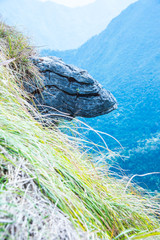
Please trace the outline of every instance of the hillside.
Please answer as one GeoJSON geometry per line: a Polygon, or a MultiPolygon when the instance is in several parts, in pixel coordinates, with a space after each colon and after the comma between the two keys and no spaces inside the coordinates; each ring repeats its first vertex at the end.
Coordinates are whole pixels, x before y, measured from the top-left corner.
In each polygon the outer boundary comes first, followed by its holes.
{"type": "MultiPolygon", "coordinates": [[[[94,37],[77,50],[65,52],[46,52],[47,54],[61,56],[65,61],[79,66],[85,68],[108,89],[112,91],[119,104],[118,111],[109,116],[100,118],[96,120],[87,121],[95,128],[108,133],[118,139],[126,150],[124,154],[129,160],[125,162],[120,160],[121,166],[132,171],[130,173],[145,173],[149,172],[160,171],[160,157],[159,153],[160,149],[159,139],[160,133],[160,96],[159,92],[160,86],[160,20],[160,1],[156,0],[140,0],[130,6],[111,22],[107,28],[100,34],[94,37]]],[[[154,178],[147,177],[145,182],[152,190],[159,188],[159,176],[154,178]]],[[[114,142],[110,147],[117,148],[114,142]]],[[[95,138],[91,133],[90,138],[95,138]]],[[[136,180],[141,181],[141,179],[136,180]]]]}
{"type": "Polygon", "coordinates": [[[43,81],[38,71],[31,60],[36,51],[28,43],[25,37],[13,28],[0,23],[0,126],[0,204],[1,208],[0,215],[0,240],[11,239],[16,240],[29,239],[34,240],[65,239],[78,240],[82,239],[97,240],[101,239],[110,240],[114,238],[119,239],[140,239],[151,238],[160,239],[159,202],[159,194],[151,195],[131,182],[132,179],[127,178],[117,177],[109,170],[109,166],[103,160],[103,156],[101,152],[97,152],[102,163],[98,163],[94,155],[88,154],[88,150],[84,151],[84,144],[81,140],[65,134],[56,126],[43,124],[46,119],[35,109],[32,97],[24,89],[24,83],[32,81],[40,87],[43,81]]]}
{"type": "Polygon", "coordinates": [[[15,25],[22,31],[26,33],[31,36],[34,40],[34,45],[47,48],[56,49],[72,49],[78,47],[94,35],[100,33],[107,26],[109,22],[131,3],[136,0],[121,0],[121,4],[117,4],[120,0],[112,0],[112,4],[109,0],[97,0],[92,4],[82,7],[75,8],[75,9],[63,6],[50,1],[44,2],[37,0],[0,0],[0,14],[7,23],[11,25],[15,25]]]}

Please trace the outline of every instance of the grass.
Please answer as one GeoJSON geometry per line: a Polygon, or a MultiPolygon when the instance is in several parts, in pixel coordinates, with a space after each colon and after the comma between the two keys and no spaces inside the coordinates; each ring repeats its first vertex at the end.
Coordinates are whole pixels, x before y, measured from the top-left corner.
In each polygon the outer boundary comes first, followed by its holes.
{"type": "MultiPolygon", "coordinates": [[[[34,54],[34,50],[28,44],[26,39],[14,29],[1,23],[0,26],[0,41],[1,45],[0,58],[0,101],[0,159],[1,163],[0,184],[0,193],[2,197],[0,200],[0,206],[4,205],[8,212],[0,211],[0,234],[5,238],[7,233],[7,239],[20,239],[19,235],[15,238],[18,233],[24,231],[25,239],[38,239],[36,224],[37,214],[31,214],[36,207],[31,208],[29,221],[23,220],[25,215],[25,210],[22,218],[23,207],[27,204],[21,204],[21,210],[18,211],[18,202],[25,203],[32,194],[32,200],[28,201],[28,207],[37,197],[37,190],[39,194],[40,203],[45,198],[50,207],[53,203],[53,212],[55,205],[67,216],[79,233],[83,232],[87,234],[87,239],[153,239],[160,239],[159,196],[152,197],[147,193],[142,192],[131,183],[125,192],[127,183],[117,178],[112,177],[106,166],[101,167],[95,163],[87,153],[83,152],[83,147],[80,147],[80,143],[75,139],[70,140],[68,136],[60,131],[56,126],[44,127],[41,123],[36,121],[37,118],[43,122],[43,118],[28,101],[29,97],[23,87],[25,81],[35,81],[39,84],[39,75],[37,70],[30,61],[30,57],[34,54]],[[19,188],[19,176],[23,175],[22,186],[19,188]],[[32,187],[28,195],[26,180],[32,187]],[[22,222],[18,222],[18,213],[22,222]],[[13,59],[10,63],[6,64],[6,61],[13,59]],[[11,168],[15,175],[9,173],[11,168]],[[20,198],[19,202],[11,199],[15,199],[20,198]],[[3,200],[7,201],[5,206],[3,200]],[[7,196],[11,196],[8,201],[7,196]]],[[[47,217],[43,216],[44,230],[40,239],[52,239],[51,235],[46,236],[51,230],[47,229],[48,221],[47,217]]],[[[50,219],[52,210],[49,206],[48,214],[50,219]]],[[[43,212],[44,206],[39,210],[43,212]]],[[[81,238],[85,239],[83,235],[81,238]]]]}

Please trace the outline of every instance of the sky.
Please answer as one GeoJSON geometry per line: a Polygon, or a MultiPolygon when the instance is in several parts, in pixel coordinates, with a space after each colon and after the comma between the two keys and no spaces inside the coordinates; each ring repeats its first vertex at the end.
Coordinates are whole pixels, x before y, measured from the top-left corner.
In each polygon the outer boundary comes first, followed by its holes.
{"type": "Polygon", "coordinates": [[[39,0],[43,2],[50,1],[60,4],[70,7],[77,7],[87,5],[87,4],[95,2],[95,0],[39,0]]]}

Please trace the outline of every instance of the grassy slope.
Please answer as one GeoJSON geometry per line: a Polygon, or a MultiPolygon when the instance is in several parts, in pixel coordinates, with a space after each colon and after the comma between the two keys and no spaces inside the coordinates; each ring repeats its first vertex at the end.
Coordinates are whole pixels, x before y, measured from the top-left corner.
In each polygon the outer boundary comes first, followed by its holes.
{"type": "MultiPolygon", "coordinates": [[[[111,177],[110,173],[92,163],[89,156],[80,149],[75,139],[71,141],[68,137],[55,127],[45,128],[38,122],[34,118],[42,118],[34,107],[25,100],[29,97],[23,89],[23,80],[31,82],[35,79],[39,79],[37,71],[28,58],[34,53],[24,37],[13,29],[1,24],[0,29],[0,112],[0,159],[1,167],[0,180],[1,193],[4,197],[5,191],[13,192],[13,200],[17,193],[17,186],[10,178],[9,169],[12,165],[16,171],[24,173],[31,178],[38,187],[44,197],[45,196],[68,216],[76,228],[80,228],[87,233],[90,239],[141,239],[156,235],[157,240],[160,233],[160,229],[158,210],[159,208],[158,197],[151,198],[148,194],[140,194],[139,191],[132,186],[126,190],[126,183],[111,177]],[[12,58],[10,65],[5,63],[12,58]]],[[[4,217],[0,219],[0,230],[2,234],[14,223],[11,221],[5,222],[4,217]]],[[[26,186],[24,185],[20,195],[25,196],[26,186]]],[[[29,239],[35,239],[36,232],[29,235],[29,239]]],[[[34,220],[25,223],[29,225],[28,232],[34,220]]],[[[18,216],[15,216],[16,223],[18,216]]],[[[47,221],[44,217],[43,222],[47,221]]],[[[4,203],[0,201],[1,206],[4,203]]],[[[11,231],[7,234],[12,234],[11,231]]],[[[43,237],[46,237],[45,232],[43,237]]],[[[23,225],[22,231],[25,226],[23,225]]]]}

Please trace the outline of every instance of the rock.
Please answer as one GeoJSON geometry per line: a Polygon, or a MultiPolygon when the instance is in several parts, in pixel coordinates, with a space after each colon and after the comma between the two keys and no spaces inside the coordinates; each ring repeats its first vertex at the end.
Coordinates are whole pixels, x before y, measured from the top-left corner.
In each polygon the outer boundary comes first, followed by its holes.
{"type": "Polygon", "coordinates": [[[117,108],[117,104],[116,100],[110,92],[105,90],[98,82],[89,75],[87,71],[83,70],[71,65],[66,64],[60,59],[56,57],[34,57],[33,62],[39,69],[43,76],[44,82],[40,90],[36,85],[26,89],[34,96],[36,105],[41,113],[46,115],[52,118],[60,118],[58,117],[72,118],[78,116],[89,118],[94,117],[101,115],[106,114],[117,108]]]}

